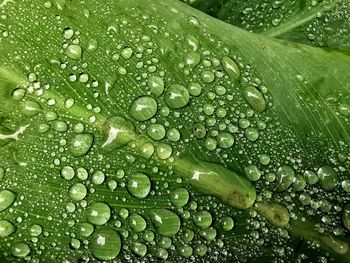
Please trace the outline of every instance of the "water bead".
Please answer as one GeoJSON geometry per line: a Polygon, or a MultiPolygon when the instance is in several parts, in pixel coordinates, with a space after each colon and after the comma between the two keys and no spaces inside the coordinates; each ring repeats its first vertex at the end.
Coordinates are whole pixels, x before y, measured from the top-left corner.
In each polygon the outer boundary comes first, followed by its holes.
{"type": "Polygon", "coordinates": [[[188,90],[183,86],[179,84],[172,84],[166,91],[164,97],[164,99],[167,105],[172,109],[177,109],[185,107],[189,102],[190,97],[189,94],[188,90]]]}
{"type": "Polygon", "coordinates": [[[249,179],[249,180],[254,181],[258,181],[261,177],[261,172],[257,166],[255,165],[249,165],[245,167],[244,171],[246,175],[249,179]]]}
{"type": "Polygon", "coordinates": [[[20,242],[22,243],[17,243],[11,246],[11,252],[13,256],[23,258],[27,256],[28,256],[31,251],[30,247],[25,243],[24,243],[20,242]]]}
{"type": "Polygon", "coordinates": [[[144,121],[148,120],[154,116],[156,114],[158,106],[156,100],[151,97],[147,96],[143,96],[136,99],[132,104],[129,110],[130,115],[136,120],[139,121],[144,121]]]}
{"type": "Polygon", "coordinates": [[[189,192],[184,188],[177,188],[173,190],[170,197],[171,201],[175,206],[180,207],[181,207],[187,204],[189,199],[189,192]]]}
{"type": "Polygon", "coordinates": [[[91,204],[88,208],[86,212],[86,217],[89,223],[96,225],[103,225],[107,223],[111,215],[111,211],[109,206],[106,204],[101,202],[98,202],[91,204]]]}
{"type": "Polygon", "coordinates": [[[194,123],[193,132],[194,136],[199,139],[203,139],[206,135],[206,129],[204,125],[200,123],[196,123],[195,125],[194,123]]]}
{"type": "Polygon", "coordinates": [[[196,97],[200,95],[202,91],[202,88],[200,84],[195,82],[193,82],[189,84],[187,88],[189,93],[191,96],[195,96],[196,97]]]}
{"type": "Polygon", "coordinates": [[[61,169],[60,173],[63,178],[67,180],[70,180],[74,178],[75,174],[75,173],[74,169],[70,166],[65,166],[61,169]]]}
{"type": "Polygon", "coordinates": [[[212,223],[212,215],[207,211],[198,211],[200,212],[196,212],[193,216],[193,218],[195,225],[202,229],[205,229],[209,227],[212,223]]]}
{"type": "Polygon", "coordinates": [[[12,234],[16,231],[16,227],[10,222],[6,220],[0,220],[0,238],[5,237],[6,237],[12,234]]]}
{"type": "Polygon", "coordinates": [[[147,226],[147,224],[145,220],[141,215],[134,213],[135,214],[131,214],[129,218],[130,225],[133,230],[133,231],[137,232],[141,232],[145,230],[147,226]]]}
{"type": "Polygon", "coordinates": [[[140,257],[144,257],[147,253],[147,247],[146,245],[142,243],[137,242],[133,244],[132,249],[135,254],[140,257]]]}
{"type": "Polygon", "coordinates": [[[168,139],[173,142],[176,142],[180,140],[181,135],[179,130],[175,128],[171,128],[167,131],[167,135],[166,133],[168,139]]]}
{"type": "Polygon", "coordinates": [[[234,222],[232,218],[227,216],[225,217],[223,217],[220,221],[221,226],[224,231],[228,231],[232,230],[234,226],[234,222]]]}
{"type": "Polygon", "coordinates": [[[76,60],[81,58],[82,53],[82,49],[81,48],[79,45],[72,44],[67,47],[66,52],[67,56],[71,58],[72,59],[76,60]]]}
{"type": "Polygon", "coordinates": [[[293,183],[294,177],[294,171],[292,167],[286,165],[282,165],[284,166],[279,167],[276,173],[276,177],[277,181],[276,182],[278,191],[283,191],[289,188],[289,186],[293,183]]]}
{"type": "Polygon", "coordinates": [[[97,229],[92,235],[89,241],[89,249],[94,257],[100,260],[111,260],[117,257],[121,249],[122,244],[121,239],[118,233],[114,230],[108,227],[102,227],[104,228],[97,229]]]}
{"type": "Polygon", "coordinates": [[[153,209],[155,210],[151,210],[150,215],[151,215],[151,219],[158,233],[164,236],[166,236],[170,237],[175,235],[180,229],[181,221],[180,223],[180,218],[174,213],[166,209],[153,209]]]}
{"type": "Polygon", "coordinates": [[[149,88],[151,92],[154,96],[158,97],[163,94],[164,88],[164,82],[162,78],[155,76],[153,76],[149,78],[147,83],[149,88]]]}
{"type": "Polygon", "coordinates": [[[149,178],[146,174],[142,173],[136,173],[131,175],[128,179],[127,188],[130,194],[135,197],[141,199],[145,198],[149,193],[151,188],[151,183],[149,178]]]}
{"type": "Polygon", "coordinates": [[[256,88],[252,86],[246,86],[243,90],[243,95],[247,103],[256,111],[260,113],[264,112],[266,109],[266,102],[261,92],[256,88]]]}
{"type": "Polygon", "coordinates": [[[223,57],[221,62],[224,70],[230,78],[234,80],[238,80],[240,77],[240,69],[236,63],[230,58],[226,56],[224,57],[223,57]]]}
{"type": "Polygon", "coordinates": [[[332,190],[336,187],[337,183],[337,175],[333,168],[329,166],[322,166],[317,172],[321,186],[323,189],[327,191],[332,190]]]}
{"type": "Polygon", "coordinates": [[[11,191],[7,190],[1,190],[0,193],[0,212],[1,212],[9,208],[14,203],[16,198],[16,194],[11,191]]]}
{"type": "Polygon", "coordinates": [[[94,139],[94,138],[93,134],[87,133],[80,133],[82,134],[77,134],[73,136],[70,140],[68,144],[68,149],[72,156],[75,157],[80,157],[88,153],[88,152],[92,146],[94,139]]]}
{"type": "Polygon", "coordinates": [[[87,189],[86,189],[85,185],[84,185],[80,183],[76,183],[70,187],[69,190],[69,197],[74,201],[78,201],[82,200],[86,197],[87,193],[87,189]]]}
{"type": "Polygon", "coordinates": [[[245,130],[245,135],[248,140],[252,142],[256,141],[258,139],[259,135],[259,133],[257,129],[250,127],[245,130]]]}
{"type": "Polygon", "coordinates": [[[217,143],[220,148],[226,149],[232,147],[233,143],[234,145],[234,140],[233,136],[229,133],[223,132],[224,133],[220,133],[217,137],[217,143]]]}
{"type": "Polygon", "coordinates": [[[167,159],[171,156],[172,152],[172,149],[170,145],[163,143],[159,143],[156,147],[156,154],[159,159],[163,160],[167,159]]]}
{"type": "Polygon", "coordinates": [[[152,124],[147,127],[147,135],[154,140],[159,141],[157,140],[162,140],[165,136],[166,132],[164,126],[160,124],[152,124]]]}
{"type": "Polygon", "coordinates": [[[91,179],[93,184],[97,185],[101,185],[105,180],[105,174],[101,171],[96,171],[92,174],[92,178],[91,179]]]}

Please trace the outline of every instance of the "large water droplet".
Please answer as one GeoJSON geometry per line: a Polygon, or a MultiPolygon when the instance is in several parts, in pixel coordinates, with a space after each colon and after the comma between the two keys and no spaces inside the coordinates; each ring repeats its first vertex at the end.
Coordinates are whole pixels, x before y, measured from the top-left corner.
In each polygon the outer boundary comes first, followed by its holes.
{"type": "Polygon", "coordinates": [[[105,227],[98,229],[94,232],[89,241],[89,248],[91,252],[94,257],[100,260],[111,260],[118,256],[119,253],[121,248],[121,240],[119,234],[114,230],[108,227],[105,227]]]}
{"type": "Polygon", "coordinates": [[[145,220],[141,215],[134,213],[135,214],[131,214],[131,216],[129,218],[130,225],[132,229],[136,232],[141,232],[145,230],[147,226],[147,224],[145,220]]]}
{"type": "Polygon", "coordinates": [[[14,202],[16,198],[16,195],[12,192],[8,190],[1,190],[0,193],[0,212],[4,211],[5,210],[11,206],[14,202]]]}
{"type": "Polygon", "coordinates": [[[73,136],[69,142],[68,147],[68,149],[72,156],[76,157],[80,157],[86,154],[90,149],[93,143],[94,138],[93,134],[87,133],[83,133],[81,134],[77,134],[73,136]]]}
{"type": "Polygon", "coordinates": [[[31,250],[29,246],[25,243],[20,242],[22,243],[17,243],[11,246],[11,252],[13,256],[22,258],[28,256],[31,250]]]}
{"type": "Polygon", "coordinates": [[[179,84],[174,84],[169,87],[166,92],[164,96],[164,99],[168,106],[173,109],[178,109],[184,107],[189,103],[189,99],[190,99],[188,90],[183,86],[179,84]]]}
{"type": "Polygon", "coordinates": [[[96,202],[89,206],[86,212],[86,217],[89,223],[96,225],[103,225],[107,223],[111,215],[111,211],[109,206],[107,204],[100,202],[96,202]]]}
{"type": "Polygon", "coordinates": [[[152,94],[158,97],[163,93],[164,89],[164,83],[163,79],[157,76],[153,76],[149,78],[147,84],[148,82],[148,86],[152,94]]]}
{"type": "Polygon", "coordinates": [[[177,188],[173,190],[171,194],[171,201],[174,205],[178,207],[182,207],[182,206],[186,205],[189,199],[189,192],[184,188],[177,188]]]}
{"type": "Polygon", "coordinates": [[[194,214],[193,217],[194,222],[199,228],[204,229],[208,228],[212,223],[212,215],[207,211],[199,211],[194,214]]]}
{"type": "Polygon", "coordinates": [[[256,111],[260,113],[264,112],[266,109],[266,102],[261,92],[256,88],[252,86],[246,86],[243,90],[243,94],[245,99],[250,106],[256,111]]]}
{"type": "Polygon", "coordinates": [[[176,214],[166,209],[155,209],[151,211],[151,218],[154,225],[158,233],[164,236],[173,236],[179,231],[180,227],[181,224],[180,219],[176,214]]]}
{"type": "Polygon", "coordinates": [[[78,45],[72,44],[67,47],[66,52],[67,56],[75,60],[81,58],[82,52],[82,50],[80,46],[78,45]]]}
{"type": "Polygon", "coordinates": [[[283,165],[278,169],[276,173],[277,185],[277,190],[279,191],[283,191],[287,189],[292,183],[294,179],[294,173],[295,175],[293,168],[289,167],[291,166],[283,165]]]}
{"type": "Polygon", "coordinates": [[[87,193],[87,190],[85,186],[81,183],[76,183],[70,187],[69,192],[69,197],[74,201],[79,201],[84,199],[87,193]]]}
{"type": "Polygon", "coordinates": [[[127,187],[131,195],[133,195],[133,196],[141,199],[146,197],[149,193],[151,188],[151,184],[150,180],[148,176],[142,173],[135,173],[129,177],[127,187]]]}
{"type": "Polygon", "coordinates": [[[130,115],[136,120],[139,121],[145,121],[151,118],[156,114],[157,110],[157,102],[152,97],[144,96],[145,97],[140,97],[135,100],[132,104],[129,110],[130,115]]]}
{"type": "Polygon", "coordinates": [[[336,187],[337,183],[337,175],[333,168],[329,166],[322,166],[317,172],[321,186],[323,189],[327,191],[332,190],[336,187]]]}
{"type": "Polygon", "coordinates": [[[120,116],[115,116],[110,118],[105,122],[104,126],[107,130],[104,141],[105,141],[102,146],[111,150],[118,149],[124,146],[134,139],[134,125],[129,121],[120,116]]]}
{"type": "Polygon", "coordinates": [[[222,62],[223,69],[224,69],[227,74],[231,79],[238,80],[240,77],[240,69],[238,66],[231,58],[227,57],[223,57],[222,62]]]}
{"type": "Polygon", "coordinates": [[[15,232],[16,229],[14,225],[10,222],[6,220],[0,220],[0,237],[5,237],[10,235],[15,232]]]}

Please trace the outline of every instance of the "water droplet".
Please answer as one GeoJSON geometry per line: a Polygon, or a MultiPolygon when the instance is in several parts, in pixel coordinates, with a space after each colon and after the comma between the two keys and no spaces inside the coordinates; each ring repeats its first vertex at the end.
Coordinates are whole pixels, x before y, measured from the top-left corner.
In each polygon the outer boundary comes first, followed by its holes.
{"type": "Polygon", "coordinates": [[[164,126],[160,124],[152,124],[148,126],[147,131],[147,135],[154,140],[159,141],[157,140],[162,140],[165,136],[166,132],[164,126]]]}
{"type": "Polygon", "coordinates": [[[151,183],[149,178],[146,174],[140,173],[136,173],[131,175],[128,179],[127,187],[130,194],[135,197],[141,199],[145,198],[149,193],[151,188],[151,183]]]}
{"type": "Polygon", "coordinates": [[[144,257],[147,253],[147,247],[146,245],[142,243],[137,242],[133,244],[132,249],[135,254],[140,257],[144,257]]]}
{"type": "Polygon", "coordinates": [[[88,52],[92,52],[96,50],[97,50],[98,46],[99,46],[98,41],[94,39],[90,39],[87,44],[87,46],[86,51],[88,52]]]}
{"type": "Polygon", "coordinates": [[[174,84],[169,87],[165,93],[164,98],[165,101],[170,108],[174,109],[178,109],[184,107],[189,103],[189,99],[190,99],[188,90],[183,86],[179,84],[174,84]]]}
{"type": "Polygon", "coordinates": [[[22,107],[22,112],[25,116],[30,117],[32,117],[36,115],[41,111],[41,107],[37,102],[28,100],[28,101],[23,102],[22,107]]]}
{"type": "Polygon", "coordinates": [[[312,171],[307,170],[307,171],[304,172],[304,176],[306,180],[309,185],[313,185],[317,183],[319,179],[316,173],[312,171]]]}
{"type": "Polygon", "coordinates": [[[65,108],[68,109],[69,109],[74,105],[75,101],[73,98],[69,98],[65,100],[65,108]]]}
{"type": "Polygon", "coordinates": [[[170,128],[167,132],[167,137],[170,141],[175,142],[179,141],[181,136],[180,133],[180,131],[178,129],[174,128],[170,128]]]}
{"type": "Polygon", "coordinates": [[[93,134],[87,133],[80,133],[82,134],[77,134],[73,136],[69,142],[68,147],[69,152],[70,152],[73,157],[80,157],[86,154],[90,149],[93,143],[94,138],[93,134]]]}
{"type": "Polygon", "coordinates": [[[341,103],[338,107],[338,111],[341,112],[339,113],[346,117],[350,117],[350,107],[349,105],[345,103],[341,103]]]}
{"type": "Polygon", "coordinates": [[[253,142],[257,140],[259,136],[259,131],[257,129],[250,127],[248,127],[245,131],[245,135],[248,140],[253,142]]]}
{"type": "Polygon", "coordinates": [[[264,112],[266,109],[266,102],[261,92],[256,88],[252,86],[246,86],[243,90],[243,94],[246,101],[254,110],[260,113],[264,112]]]}
{"type": "Polygon", "coordinates": [[[291,166],[283,165],[278,169],[276,173],[277,185],[277,190],[280,191],[285,191],[292,183],[294,179],[294,173],[295,175],[293,168],[289,167],[291,166]]]}
{"type": "Polygon", "coordinates": [[[222,133],[220,133],[217,137],[217,143],[220,148],[226,149],[232,147],[232,146],[234,143],[234,139],[232,135],[228,133],[224,132],[222,133]]]}
{"type": "Polygon", "coordinates": [[[148,82],[148,86],[151,92],[154,96],[158,97],[163,94],[164,88],[164,82],[162,78],[155,76],[153,76],[149,78],[147,84],[148,82]]]}
{"type": "Polygon", "coordinates": [[[206,129],[204,125],[200,123],[196,123],[193,128],[193,133],[195,137],[199,139],[203,139],[206,135],[206,129]]]}
{"type": "Polygon", "coordinates": [[[322,166],[317,172],[321,186],[323,189],[327,191],[332,190],[336,187],[337,183],[337,175],[333,168],[329,166],[322,166]]]}
{"type": "Polygon", "coordinates": [[[209,71],[203,71],[201,74],[201,78],[203,81],[204,82],[208,84],[213,82],[215,80],[215,76],[213,72],[209,71]]]}
{"type": "Polygon", "coordinates": [[[184,188],[177,188],[172,191],[170,199],[171,199],[171,201],[175,206],[180,207],[184,206],[188,203],[189,197],[189,192],[184,188]]]}
{"type": "Polygon", "coordinates": [[[129,47],[125,48],[121,51],[121,56],[126,60],[127,60],[131,58],[133,54],[133,50],[129,47]]]}
{"type": "Polygon", "coordinates": [[[293,188],[297,191],[301,191],[305,188],[306,184],[306,182],[302,176],[299,175],[295,176],[295,177],[293,181],[293,188]]]}
{"type": "Polygon", "coordinates": [[[212,223],[212,215],[207,211],[198,211],[200,212],[196,212],[193,216],[193,218],[195,225],[202,229],[205,229],[209,227],[212,223]]]}
{"type": "Polygon", "coordinates": [[[144,96],[145,97],[140,97],[135,100],[132,104],[129,110],[130,114],[135,120],[140,121],[145,121],[151,118],[156,114],[157,110],[157,102],[152,97],[144,96]]]}
{"type": "Polygon", "coordinates": [[[69,197],[74,201],[79,201],[84,199],[87,193],[87,190],[85,186],[81,183],[76,183],[70,187],[69,192],[69,197]]]}
{"type": "Polygon", "coordinates": [[[213,228],[211,227],[203,230],[199,230],[201,231],[199,232],[202,237],[208,241],[211,241],[215,239],[217,234],[217,231],[213,228]]]}
{"type": "Polygon", "coordinates": [[[250,165],[246,166],[244,170],[247,177],[252,181],[258,181],[261,177],[261,173],[259,169],[256,165],[250,165]]]}
{"type": "Polygon", "coordinates": [[[185,62],[188,66],[193,67],[197,66],[199,64],[201,60],[201,56],[200,54],[196,52],[191,51],[189,52],[185,55],[185,62]]]}
{"type": "Polygon", "coordinates": [[[171,156],[172,152],[172,149],[170,145],[163,143],[159,143],[156,147],[156,154],[159,159],[163,160],[167,159],[171,156]]]}
{"type": "Polygon", "coordinates": [[[15,202],[16,196],[14,193],[8,190],[1,190],[0,193],[0,213],[8,208],[15,202]]]}
{"type": "Polygon", "coordinates": [[[12,95],[12,99],[16,101],[18,101],[22,100],[26,93],[26,90],[21,88],[20,88],[13,90],[12,95]]]}
{"type": "Polygon", "coordinates": [[[6,237],[12,234],[16,231],[16,227],[10,222],[6,220],[0,220],[0,237],[6,237]]]}
{"type": "Polygon", "coordinates": [[[96,202],[89,206],[86,212],[86,217],[89,223],[96,225],[103,225],[107,223],[111,215],[111,211],[109,206],[107,204],[100,202],[96,202]]]}
{"type": "Polygon", "coordinates": [[[64,166],[61,170],[61,172],[60,173],[63,178],[67,180],[70,180],[74,178],[75,173],[74,169],[70,166],[64,166]]]}
{"type": "Polygon", "coordinates": [[[269,155],[265,154],[260,154],[258,155],[259,161],[262,165],[267,165],[269,164],[271,160],[269,155]]]}
{"type": "Polygon", "coordinates": [[[94,230],[94,226],[92,224],[86,223],[79,223],[77,227],[78,232],[80,236],[84,237],[88,237],[92,234],[94,230]]]}
{"type": "Polygon", "coordinates": [[[31,250],[29,246],[25,243],[20,242],[22,243],[17,243],[13,245],[12,244],[11,251],[12,255],[16,257],[21,257],[21,258],[25,257],[29,254],[31,250]]]}
{"type": "Polygon", "coordinates": [[[193,252],[193,250],[191,246],[187,245],[183,245],[180,249],[180,255],[186,258],[188,258],[192,256],[193,252]]]}
{"type": "Polygon", "coordinates": [[[151,218],[154,225],[158,233],[164,236],[169,236],[169,237],[173,236],[179,231],[180,227],[181,224],[180,219],[176,214],[166,209],[155,209],[151,211],[151,218]]]}
{"type": "Polygon", "coordinates": [[[189,93],[191,96],[195,96],[196,97],[200,95],[202,91],[202,87],[199,83],[193,82],[189,84],[188,88],[187,88],[189,93]]]}
{"type": "Polygon", "coordinates": [[[33,224],[32,226],[31,224],[29,231],[31,236],[37,237],[37,236],[41,235],[43,229],[42,226],[41,226],[37,224],[33,224]]]}
{"type": "Polygon", "coordinates": [[[92,174],[92,178],[91,180],[93,184],[97,185],[101,185],[105,180],[105,174],[101,171],[96,171],[92,174]]]}
{"type": "Polygon", "coordinates": [[[73,29],[69,28],[65,28],[63,34],[64,38],[68,40],[72,38],[74,34],[74,33],[73,29]]]}
{"type": "Polygon", "coordinates": [[[98,229],[94,232],[89,241],[89,248],[91,252],[94,257],[100,260],[111,260],[118,256],[119,253],[121,248],[121,240],[119,234],[114,230],[108,227],[105,227],[98,229]]]}
{"type": "Polygon", "coordinates": [[[240,77],[240,69],[238,66],[231,58],[227,57],[223,57],[222,62],[223,69],[224,69],[227,74],[231,79],[238,80],[240,77]]]}
{"type": "Polygon", "coordinates": [[[66,52],[67,56],[71,58],[72,59],[76,60],[81,58],[82,53],[82,49],[81,48],[79,45],[72,44],[67,47],[66,52]]]}
{"type": "Polygon", "coordinates": [[[147,226],[147,224],[145,220],[141,215],[134,213],[130,215],[129,220],[131,228],[136,232],[141,232],[145,230],[147,226]]]}
{"type": "Polygon", "coordinates": [[[344,180],[343,180],[341,184],[343,190],[346,192],[350,193],[350,180],[348,179],[344,180]]]}
{"type": "Polygon", "coordinates": [[[232,218],[227,216],[225,217],[223,217],[220,221],[221,226],[224,231],[228,231],[232,230],[234,226],[234,222],[232,218]]]}

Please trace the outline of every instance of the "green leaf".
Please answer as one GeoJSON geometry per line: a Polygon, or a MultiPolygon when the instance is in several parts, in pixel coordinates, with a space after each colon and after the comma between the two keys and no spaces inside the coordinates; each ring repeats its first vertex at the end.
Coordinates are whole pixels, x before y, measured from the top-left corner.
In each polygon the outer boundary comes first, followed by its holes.
{"type": "Polygon", "coordinates": [[[223,0],[219,1],[211,0],[183,0],[187,3],[200,10],[217,18],[252,32],[261,33],[264,35],[297,42],[319,47],[341,49],[347,50],[349,49],[350,11],[349,1],[345,0],[280,0],[267,0],[263,1],[257,0],[250,1],[236,0],[223,0]]]}
{"type": "Polygon", "coordinates": [[[53,1],[2,1],[0,57],[0,192],[0,256],[1,262],[65,262],[96,261],[101,260],[188,261],[259,262],[333,259],[337,262],[348,262],[350,256],[348,247],[349,229],[349,159],[350,58],[344,54],[273,39],[247,32],[212,18],[183,4],[169,0],[101,1],[53,1]]]}

